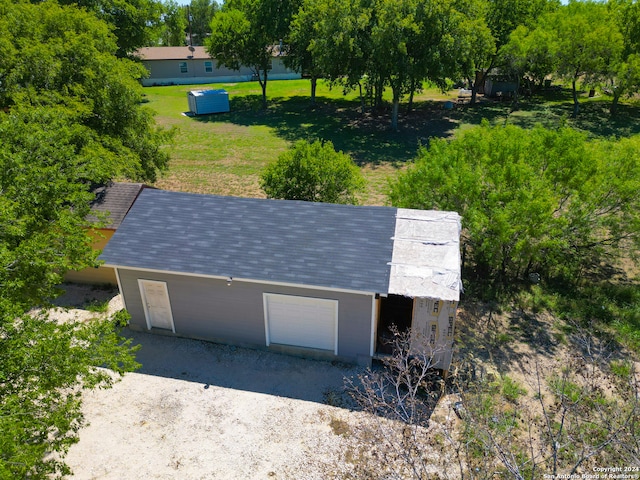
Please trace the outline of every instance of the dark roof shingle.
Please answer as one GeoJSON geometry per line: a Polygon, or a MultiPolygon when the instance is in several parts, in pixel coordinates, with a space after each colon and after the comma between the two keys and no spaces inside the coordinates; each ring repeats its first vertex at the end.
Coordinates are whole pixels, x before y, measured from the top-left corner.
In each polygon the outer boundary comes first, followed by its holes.
{"type": "MultiPolygon", "coordinates": [[[[105,186],[99,187],[94,190],[95,198],[91,205],[92,212],[107,213],[105,228],[116,230],[120,225],[141,191],[145,186],[141,183],[126,183],[114,182],[105,186]]],[[[99,220],[94,215],[90,215],[87,220],[94,222],[99,220]]]]}
{"type": "Polygon", "coordinates": [[[142,192],[122,224],[105,249],[101,257],[108,265],[164,271],[207,275],[369,292],[387,292],[392,255],[396,208],[341,205],[293,201],[214,196],[146,189],[142,192]]]}

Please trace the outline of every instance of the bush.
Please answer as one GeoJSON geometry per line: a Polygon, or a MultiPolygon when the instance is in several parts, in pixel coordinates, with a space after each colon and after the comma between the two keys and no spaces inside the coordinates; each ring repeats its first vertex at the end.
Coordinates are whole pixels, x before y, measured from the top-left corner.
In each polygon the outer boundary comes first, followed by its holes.
{"type": "Polygon", "coordinates": [[[451,141],[434,139],[419,151],[416,161],[391,184],[390,201],[396,207],[456,210],[463,218],[463,240],[468,267],[474,268],[478,279],[488,279],[506,287],[531,282],[530,278],[561,279],[561,284],[575,283],[588,272],[606,263],[614,263],[619,257],[640,247],[640,167],[638,149],[640,137],[611,141],[590,141],[582,134],[567,128],[549,130],[539,126],[527,131],[514,126],[492,127],[485,122],[482,126],[467,130],[451,141]]]}
{"type": "Polygon", "coordinates": [[[349,156],[340,151],[336,151],[331,142],[322,143],[318,141],[311,143],[304,141],[299,141],[289,150],[281,155],[276,162],[268,166],[262,174],[260,185],[269,198],[345,204],[357,204],[356,194],[364,189],[365,181],[360,171],[349,156]]]}

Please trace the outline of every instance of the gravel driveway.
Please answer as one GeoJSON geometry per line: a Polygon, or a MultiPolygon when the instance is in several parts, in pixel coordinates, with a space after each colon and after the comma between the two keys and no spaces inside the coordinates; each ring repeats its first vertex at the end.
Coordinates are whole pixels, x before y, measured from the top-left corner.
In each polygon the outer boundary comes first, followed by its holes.
{"type": "Polygon", "coordinates": [[[297,358],[271,353],[135,332],[126,333],[142,346],[137,360],[144,365],[138,372],[128,374],[111,389],[88,391],[84,397],[84,412],[89,425],[80,431],[80,442],[71,448],[66,459],[78,479],[323,479],[326,467],[339,468],[345,439],[331,431],[331,420],[358,414],[326,404],[335,402],[335,392],[341,392],[344,377],[357,374],[362,368],[297,358]]]}

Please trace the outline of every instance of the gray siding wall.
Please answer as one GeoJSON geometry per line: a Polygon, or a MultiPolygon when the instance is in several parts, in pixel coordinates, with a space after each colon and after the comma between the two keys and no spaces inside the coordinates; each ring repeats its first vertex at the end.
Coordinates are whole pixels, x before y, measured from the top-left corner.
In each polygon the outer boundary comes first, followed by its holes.
{"type": "Polygon", "coordinates": [[[372,295],[364,295],[253,283],[234,280],[231,286],[227,286],[226,280],[160,273],[118,269],[121,287],[127,309],[131,316],[132,327],[146,330],[146,320],[137,279],[161,281],[166,282],[170,300],[176,335],[260,347],[266,347],[263,293],[271,293],[338,300],[338,357],[356,362],[361,357],[370,357],[372,295]]]}
{"type": "MultiPolygon", "coordinates": [[[[155,84],[170,83],[183,84],[216,82],[216,80],[233,82],[240,81],[251,81],[253,73],[249,67],[243,67],[239,70],[232,70],[224,67],[216,68],[216,60],[190,59],[175,60],[147,60],[142,62],[149,72],[149,78],[143,79],[143,84],[147,86],[155,84]],[[205,72],[205,61],[212,62],[213,72],[205,72]],[[183,62],[187,63],[188,73],[182,73],[179,66],[183,62]]],[[[286,68],[280,58],[273,58],[272,63],[272,68],[269,72],[269,78],[275,79],[296,78],[301,78],[301,76],[286,68]]]]}

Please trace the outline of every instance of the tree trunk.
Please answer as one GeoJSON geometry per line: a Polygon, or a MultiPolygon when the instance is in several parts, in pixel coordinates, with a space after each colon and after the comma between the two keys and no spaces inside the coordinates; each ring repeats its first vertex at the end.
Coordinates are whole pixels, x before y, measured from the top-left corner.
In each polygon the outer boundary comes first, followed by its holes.
{"type": "Polygon", "coordinates": [[[575,77],[572,82],[572,90],[573,100],[574,104],[572,118],[576,118],[579,112],[579,105],[576,87],[576,82],[575,77]]]}
{"type": "Polygon", "coordinates": [[[380,77],[376,80],[375,104],[375,105],[378,109],[382,104],[382,100],[384,80],[380,77]]]}
{"type": "Polygon", "coordinates": [[[621,93],[614,89],[613,95],[614,93],[614,95],[612,103],[610,107],[610,114],[611,116],[615,116],[617,112],[617,110],[619,99],[621,95],[621,93]]]}
{"type": "Polygon", "coordinates": [[[361,114],[365,115],[364,114],[365,112],[365,99],[363,95],[362,87],[362,83],[360,82],[358,82],[359,92],[360,101],[361,105],[361,114]]]}
{"type": "Polygon", "coordinates": [[[407,113],[411,113],[413,108],[413,102],[414,94],[416,86],[416,82],[414,78],[411,81],[411,85],[409,99],[408,104],[407,113]]]}
{"type": "Polygon", "coordinates": [[[259,74],[258,78],[260,85],[262,89],[262,108],[266,110],[267,108],[266,87],[267,89],[268,74],[267,69],[265,69],[261,72],[263,72],[263,78],[261,78],[259,74]]]}
{"type": "Polygon", "coordinates": [[[399,103],[400,97],[399,93],[394,89],[393,94],[393,102],[392,111],[391,124],[391,128],[396,131],[398,130],[398,125],[399,103]]]}
{"type": "Polygon", "coordinates": [[[468,80],[470,85],[471,93],[470,105],[474,105],[477,101],[478,85],[480,84],[484,84],[490,70],[493,69],[494,62],[493,58],[489,66],[480,76],[479,81],[478,80],[477,71],[473,81],[469,77],[468,80]]]}
{"type": "Polygon", "coordinates": [[[513,99],[511,107],[511,112],[512,112],[516,111],[519,107],[519,98],[520,84],[520,80],[518,77],[516,84],[516,88],[514,92],[513,99]]]}
{"type": "Polygon", "coordinates": [[[470,105],[474,105],[476,103],[477,99],[477,85],[475,81],[474,81],[469,77],[467,77],[467,78],[471,91],[470,105]]]}
{"type": "Polygon", "coordinates": [[[310,80],[311,82],[311,104],[314,105],[316,104],[316,97],[317,81],[317,77],[314,75],[312,75],[310,80]]]}

